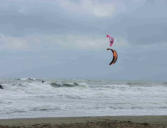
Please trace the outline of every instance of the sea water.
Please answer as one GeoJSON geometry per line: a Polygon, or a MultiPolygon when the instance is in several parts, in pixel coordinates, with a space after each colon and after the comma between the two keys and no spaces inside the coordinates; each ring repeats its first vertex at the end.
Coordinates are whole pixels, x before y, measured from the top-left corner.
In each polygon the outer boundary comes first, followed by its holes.
{"type": "Polygon", "coordinates": [[[107,116],[130,115],[167,115],[167,83],[163,82],[152,82],[130,81],[118,81],[96,80],[48,80],[44,81],[39,79],[25,78],[26,79],[6,80],[1,80],[0,83],[3,88],[0,89],[0,118],[18,118],[41,117],[59,117],[94,116],[107,116]]]}

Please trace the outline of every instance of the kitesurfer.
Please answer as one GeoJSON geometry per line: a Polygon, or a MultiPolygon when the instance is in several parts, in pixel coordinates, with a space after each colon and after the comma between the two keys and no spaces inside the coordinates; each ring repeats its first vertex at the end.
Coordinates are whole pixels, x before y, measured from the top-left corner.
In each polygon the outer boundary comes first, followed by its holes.
{"type": "Polygon", "coordinates": [[[0,89],[4,89],[2,85],[0,83],[0,89]]]}

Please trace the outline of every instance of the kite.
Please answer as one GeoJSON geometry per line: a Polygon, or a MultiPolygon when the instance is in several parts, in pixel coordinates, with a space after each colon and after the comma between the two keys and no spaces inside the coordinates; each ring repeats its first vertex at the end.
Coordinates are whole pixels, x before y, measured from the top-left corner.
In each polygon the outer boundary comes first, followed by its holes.
{"type": "Polygon", "coordinates": [[[109,38],[110,46],[109,44],[110,48],[112,46],[114,42],[114,38],[107,34],[106,37],[109,38]]]}
{"type": "Polygon", "coordinates": [[[107,48],[107,50],[111,50],[113,54],[113,58],[111,62],[110,61],[109,65],[115,64],[118,58],[118,54],[117,54],[116,50],[109,48],[107,48]]]}

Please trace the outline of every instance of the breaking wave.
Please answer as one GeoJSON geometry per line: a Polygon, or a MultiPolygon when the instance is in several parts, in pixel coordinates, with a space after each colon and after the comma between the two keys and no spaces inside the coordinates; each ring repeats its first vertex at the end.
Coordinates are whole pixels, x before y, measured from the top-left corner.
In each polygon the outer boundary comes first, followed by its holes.
{"type": "Polygon", "coordinates": [[[10,118],[19,117],[33,117],[37,115],[40,117],[48,115],[49,116],[83,116],[87,116],[118,115],[148,115],[167,114],[167,104],[166,100],[167,94],[167,82],[154,82],[132,81],[119,81],[85,80],[47,80],[32,78],[21,78],[14,80],[8,80],[0,81],[0,118],[5,118],[12,117],[10,118]]]}

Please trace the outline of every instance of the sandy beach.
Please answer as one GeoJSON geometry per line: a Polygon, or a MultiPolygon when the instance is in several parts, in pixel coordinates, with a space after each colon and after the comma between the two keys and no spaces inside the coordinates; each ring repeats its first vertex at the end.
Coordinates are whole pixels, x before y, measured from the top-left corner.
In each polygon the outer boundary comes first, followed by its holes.
{"type": "Polygon", "coordinates": [[[25,128],[23,127],[30,128],[167,128],[167,116],[116,116],[110,117],[112,116],[108,117],[76,117],[52,118],[54,117],[48,118],[38,118],[18,119],[1,119],[0,122],[0,128],[25,128]]]}

